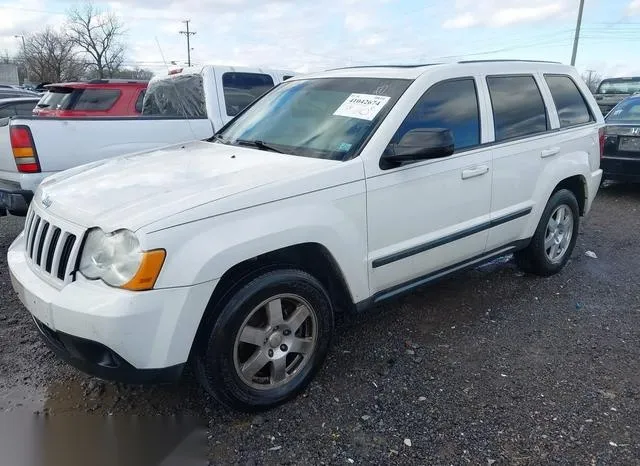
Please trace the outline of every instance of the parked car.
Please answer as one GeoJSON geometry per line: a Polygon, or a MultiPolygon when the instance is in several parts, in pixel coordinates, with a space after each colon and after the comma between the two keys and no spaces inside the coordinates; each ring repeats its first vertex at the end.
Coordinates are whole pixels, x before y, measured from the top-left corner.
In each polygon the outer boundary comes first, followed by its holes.
{"type": "Polygon", "coordinates": [[[560,64],[516,61],[448,64],[410,67],[369,67],[335,70],[289,79],[250,105],[211,139],[103,161],[52,176],[39,186],[27,216],[25,228],[9,249],[8,260],[13,285],[44,338],[58,355],[84,371],[105,378],[134,382],[176,380],[187,362],[192,360],[201,383],[223,404],[247,411],[268,408],[292,398],[306,386],[322,364],[331,344],[335,312],[357,312],[459,270],[513,252],[522,269],[545,277],[560,272],[572,254],[582,216],[588,214],[599,187],[603,119],[595,101],[574,68],[560,64]]]}
{"type": "Polygon", "coordinates": [[[98,79],[86,82],[79,82],[50,84],[46,86],[47,91],[43,96],[33,112],[34,115],[56,117],[76,117],[137,116],[141,114],[144,95],[149,81],[133,80],[105,79],[98,79]]]}
{"type": "Polygon", "coordinates": [[[627,97],[639,91],[640,91],[640,77],[620,77],[618,78],[608,78],[603,80],[599,85],[595,95],[596,100],[601,111],[606,116],[610,110],[627,97]]]}
{"type": "Polygon", "coordinates": [[[37,97],[15,97],[11,98],[0,99],[0,120],[4,118],[20,116],[27,116],[31,115],[32,109],[39,100],[37,97]]]}
{"type": "Polygon", "coordinates": [[[7,210],[16,215],[24,215],[37,185],[46,177],[60,171],[106,158],[209,138],[258,96],[283,80],[283,76],[293,74],[286,71],[250,68],[215,66],[205,66],[181,70],[166,76],[153,78],[149,83],[142,103],[143,109],[140,117],[58,117],[54,118],[22,117],[0,122],[0,197],[0,212],[7,210]]]}
{"type": "Polygon", "coordinates": [[[640,182],[640,95],[626,98],[615,107],[606,117],[604,151],[601,166],[603,170],[603,179],[623,181],[640,182]]]}
{"type": "Polygon", "coordinates": [[[7,87],[3,88],[0,88],[0,99],[3,99],[19,97],[39,97],[37,93],[28,90],[7,87]]]}

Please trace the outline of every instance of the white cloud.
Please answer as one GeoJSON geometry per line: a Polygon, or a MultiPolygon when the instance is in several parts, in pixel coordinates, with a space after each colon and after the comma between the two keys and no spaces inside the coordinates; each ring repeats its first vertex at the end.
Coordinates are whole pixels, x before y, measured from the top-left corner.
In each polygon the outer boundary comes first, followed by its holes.
{"type": "Polygon", "coordinates": [[[25,35],[43,30],[45,27],[50,26],[57,29],[64,23],[66,17],[62,14],[53,14],[46,11],[46,4],[39,0],[24,0],[19,3],[0,4],[0,49],[3,53],[6,49],[10,55],[16,54],[21,46],[20,38],[15,36],[25,35]],[[15,6],[21,9],[12,8],[15,6]]]}
{"type": "Polygon", "coordinates": [[[464,13],[451,19],[446,20],[443,24],[443,28],[447,29],[452,28],[450,29],[466,28],[474,26],[478,24],[479,20],[470,13],[464,13]]]}
{"type": "MultiPolygon", "coordinates": [[[[456,0],[456,15],[443,21],[443,28],[466,28],[481,25],[491,27],[502,27],[520,23],[531,22],[562,16],[577,9],[577,3],[570,0],[487,0],[472,2],[468,0],[456,0]]],[[[633,0],[639,3],[640,0],[633,0]]]]}
{"type": "Polygon", "coordinates": [[[627,7],[627,14],[630,16],[640,15],[640,0],[632,0],[627,7]]]}

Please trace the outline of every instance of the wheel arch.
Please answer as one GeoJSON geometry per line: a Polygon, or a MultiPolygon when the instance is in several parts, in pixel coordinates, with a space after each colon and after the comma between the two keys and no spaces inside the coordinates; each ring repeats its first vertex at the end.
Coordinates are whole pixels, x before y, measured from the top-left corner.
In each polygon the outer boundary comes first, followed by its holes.
{"type": "Polygon", "coordinates": [[[583,216],[585,212],[585,208],[587,201],[587,179],[582,175],[574,175],[561,180],[554,188],[549,197],[550,198],[557,192],[563,189],[567,189],[573,193],[578,203],[579,211],[580,215],[583,216]]]}
{"type": "Polygon", "coordinates": [[[315,242],[306,242],[284,247],[255,256],[241,261],[231,267],[222,275],[211,296],[197,330],[191,352],[202,342],[215,322],[221,310],[238,289],[252,279],[269,271],[284,268],[293,268],[303,270],[319,280],[329,295],[334,305],[334,310],[338,312],[353,312],[355,308],[354,299],[344,274],[338,263],[329,250],[322,244],[315,242]]]}

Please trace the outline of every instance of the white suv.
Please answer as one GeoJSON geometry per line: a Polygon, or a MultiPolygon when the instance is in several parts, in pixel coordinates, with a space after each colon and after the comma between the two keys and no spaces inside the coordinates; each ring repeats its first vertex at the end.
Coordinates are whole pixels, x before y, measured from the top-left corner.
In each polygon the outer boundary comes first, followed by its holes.
{"type": "Polygon", "coordinates": [[[556,274],[568,261],[577,237],[580,217],[588,213],[599,186],[603,119],[595,101],[573,67],[553,63],[506,61],[339,69],[287,80],[260,98],[211,139],[99,162],[51,176],[37,190],[22,232],[9,249],[8,259],[13,285],[44,338],[55,352],[78,368],[99,377],[139,383],[176,380],[187,361],[192,361],[203,385],[223,404],[245,410],[264,409],[285,401],[301,391],[319,369],[330,346],[335,312],[360,310],[461,269],[513,251],[523,270],[540,275],[556,274]]]}

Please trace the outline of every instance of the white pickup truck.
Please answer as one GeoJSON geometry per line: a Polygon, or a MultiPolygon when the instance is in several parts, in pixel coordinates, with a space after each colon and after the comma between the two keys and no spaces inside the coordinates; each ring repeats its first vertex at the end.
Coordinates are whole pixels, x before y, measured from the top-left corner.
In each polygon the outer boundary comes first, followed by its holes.
{"type": "Polygon", "coordinates": [[[106,158],[212,137],[214,133],[263,93],[295,74],[290,71],[220,66],[205,66],[184,69],[151,80],[144,98],[142,116],[131,117],[65,118],[22,117],[0,120],[0,217],[8,211],[15,215],[25,215],[34,191],[44,178],[54,173],[106,158]]]}

